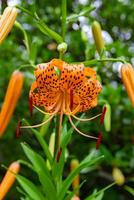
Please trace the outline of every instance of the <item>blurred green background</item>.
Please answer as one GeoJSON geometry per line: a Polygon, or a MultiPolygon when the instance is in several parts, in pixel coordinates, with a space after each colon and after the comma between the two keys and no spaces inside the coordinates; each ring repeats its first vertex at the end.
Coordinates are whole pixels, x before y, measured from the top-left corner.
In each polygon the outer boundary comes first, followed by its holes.
{"type": "MultiPolygon", "coordinates": [[[[100,75],[103,89],[99,97],[99,103],[98,107],[86,113],[87,118],[92,115],[101,111],[102,107],[102,101],[107,101],[111,106],[112,113],[111,116],[111,132],[106,132],[103,126],[103,141],[99,153],[105,156],[102,162],[92,168],[82,172],[81,177],[81,181],[86,179],[86,183],[82,186],[80,194],[82,199],[96,188],[102,188],[112,182],[112,170],[114,166],[119,167],[124,174],[126,178],[125,184],[134,189],[134,109],[133,109],[120,79],[119,72],[120,63],[102,63],[97,66],[98,74],[100,75]]],[[[94,20],[100,21],[102,28],[108,57],[121,57],[134,65],[134,0],[113,0],[109,1],[105,0],[68,0],[67,5],[68,9],[67,14],[79,13],[83,9],[90,5],[94,6],[97,8],[89,14],[80,17],[74,21],[67,24],[67,31],[65,40],[68,45],[68,50],[65,55],[64,59],[68,62],[88,60],[98,56],[97,55],[91,31],[91,25],[94,20]]],[[[33,70],[29,68],[24,70],[25,77],[25,81],[22,93],[12,118],[4,134],[0,139],[0,164],[8,165],[13,161],[19,159],[24,158],[23,152],[20,146],[20,142],[26,141],[32,145],[37,151],[41,151],[37,142],[28,129],[24,131],[19,139],[16,139],[15,134],[16,127],[19,119],[26,118],[31,124],[39,122],[43,119],[43,115],[34,110],[34,117],[30,120],[28,105],[28,97],[30,86],[34,79],[33,70]]],[[[21,65],[28,63],[29,58],[23,42],[23,35],[15,26],[11,33],[0,47],[0,108],[2,105],[8,82],[13,71],[21,65]]],[[[31,60],[36,64],[49,61],[53,58],[58,58],[58,53],[56,49],[57,44],[51,38],[44,36],[36,26],[34,21],[31,17],[24,13],[20,12],[17,19],[27,32],[32,44],[32,48],[31,60]]],[[[60,9],[61,1],[49,0],[43,0],[11,1],[2,0],[0,3],[1,14],[8,3],[8,5],[18,4],[28,9],[33,12],[37,12],[43,21],[54,30],[60,33],[61,29],[61,13],[60,9]]],[[[80,160],[95,147],[94,141],[82,137],[73,133],[72,141],[69,147],[69,157],[66,165],[65,176],[69,173],[69,162],[74,156],[80,160]]],[[[114,186],[105,193],[104,200],[130,200],[134,197],[122,187],[114,186]]],[[[99,130],[98,125],[98,120],[91,123],[80,123],[79,128],[85,132],[89,132],[97,134],[99,130]]],[[[19,194],[14,186],[5,199],[19,199],[19,194]]],[[[34,180],[31,173],[23,166],[22,173],[34,180]]],[[[47,141],[53,130],[54,123],[52,122],[46,136],[47,141]]],[[[0,181],[6,170],[0,167],[0,181]]]]}

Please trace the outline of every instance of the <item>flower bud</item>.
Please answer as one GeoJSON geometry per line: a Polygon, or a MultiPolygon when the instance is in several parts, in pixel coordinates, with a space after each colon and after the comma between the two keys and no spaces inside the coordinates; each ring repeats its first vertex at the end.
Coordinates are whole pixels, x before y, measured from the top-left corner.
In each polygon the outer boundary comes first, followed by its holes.
{"type": "Polygon", "coordinates": [[[80,198],[79,197],[75,195],[76,196],[73,196],[71,200],[80,200],[80,198]]]}
{"type": "Polygon", "coordinates": [[[112,174],[113,178],[117,184],[118,185],[120,186],[124,184],[125,182],[125,178],[122,172],[119,168],[114,167],[113,170],[112,174]]]}
{"type": "Polygon", "coordinates": [[[0,114],[0,135],[1,137],[4,132],[11,118],[17,103],[22,89],[24,77],[22,73],[23,72],[15,71],[14,71],[9,82],[9,83],[6,93],[3,105],[2,104],[2,108],[0,114]]]}
{"type": "Polygon", "coordinates": [[[0,23],[0,45],[3,41],[7,36],[11,30],[14,24],[18,13],[16,8],[14,7],[6,7],[6,9],[4,11],[3,15],[1,16],[0,23]]]}
{"type": "Polygon", "coordinates": [[[20,170],[20,166],[19,163],[15,162],[13,162],[9,167],[0,185],[0,200],[2,200],[5,196],[13,184],[16,178],[16,173],[17,175],[20,170]]]}
{"type": "MultiPolygon", "coordinates": [[[[80,175],[78,174],[74,179],[72,183],[72,186],[73,190],[79,187],[80,179],[80,175]]],[[[73,159],[70,164],[70,171],[72,171],[76,169],[79,165],[79,161],[77,159],[73,159]]],[[[77,190],[76,193],[77,196],[79,194],[79,190],[77,190]]]]}
{"type": "Polygon", "coordinates": [[[104,120],[104,125],[105,129],[107,132],[111,131],[111,106],[107,103],[106,105],[105,103],[106,111],[106,112],[104,120]]]}
{"type": "Polygon", "coordinates": [[[64,41],[63,43],[59,44],[57,48],[58,51],[62,53],[65,53],[67,50],[67,45],[64,41]]]}
{"type": "Polygon", "coordinates": [[[104,41],[102,37],[102,33],[100,24],[96,21],[94,21],[92,25],[92,31],[95,43],[96,47],[97,50],[100,55],[101,53],[104,48],[104,41]]]}
{"type": "Polygon", "coordinates": [[[123,83],[127,92],[133,107],[134,107],[134,69],[131,64],[127,63],[129,64],[123,64],[121,68],[121,75],[123,83]]]}

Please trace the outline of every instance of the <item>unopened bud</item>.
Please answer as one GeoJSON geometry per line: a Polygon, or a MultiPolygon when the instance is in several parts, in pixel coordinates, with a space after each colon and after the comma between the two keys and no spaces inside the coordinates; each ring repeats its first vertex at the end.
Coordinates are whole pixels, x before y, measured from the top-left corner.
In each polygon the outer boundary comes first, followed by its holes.
{"type": "Polygon", "coordinates": [[[134,108],[134,69],[131,64],[127,63],[128,64],[123,64],[121,68],[121,77],[126,90],[133,106],[134,108]]]}
{"type": "Polygon", "coordinates": [[[10,79],[6,93],[5,97],[0,114],[0,136],[2,136],[11,118],[13,113],[16,106],[21,93],[24,79],[23,73],[19,71],[15,70],[17,71],[14,71],[10,79]]]}
{"type": "Polygon", "coordinates": [[[12,186],[16,178],[16,174],[18,174],[20,170],[20,164],[16,162],[13,162],[9,167],[0,185],[0,200],[4,199],[5,196],[9,190],[12,186]]]}
{"type": "Polygon", "coordinates": [[[95,43],[96,47],[97,50],[100,55],[101,53],[104,48],[104,41],[102,35],[101,27],[99,23],[96,21],[94,21],[92,25],[92,31],[95,43]]]}
{"type": "Polygon", "coordinates": [[[104,125],[105,129],[107,132],[111,131],[111,107],[108,103],[104,105],[106,108],[106,112],[104,120],[104,125]]]}
{"type": "Polygon", "coordinates": [[[11,30],[14,24],[18,13],[16,8],[14,7],[6,7],[6,9],[4,11],[3,15],[1,16],[0,23],[0,43],[4,42],[3,41],[7,36],[11,30]]]}
{"type": "MultiPolygon", "coordinates": [[[[73,181],[72,184],[72,186],[73,190],[79,187],[80,179],[80,175],[79,174],[77,175],[76,176],[73,181]]],[[[72,171],[76,169],[79,165],[79,161],[77,159],[73,159],[70,164],[70,171],[72,171]]],[[[79,194],[79,190],[77,190],[76,193],[77,196],[79,194]]]]}
{"type": "Polygon", "coordinates": [[[125,178],[121,170],[120,169],[115,167],[114,169],[113,167],[113,173],[112,171],[113,178],[117,184],[118,185],[120,186],[124,184],[125,182],[125,178]]]}
{"type": "Polygon", "coordinates": [[[57,48],[58,51],[62,53],[65,53],[67,50],[67,45],[64,41],[63,43],[59,44],[57,48]]]}

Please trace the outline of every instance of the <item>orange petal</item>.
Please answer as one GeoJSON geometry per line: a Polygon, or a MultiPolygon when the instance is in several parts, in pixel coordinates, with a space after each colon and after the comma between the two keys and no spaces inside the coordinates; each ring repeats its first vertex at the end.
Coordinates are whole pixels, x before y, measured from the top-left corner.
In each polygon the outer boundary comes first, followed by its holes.
{"type": "Polygon", "coordinates": [[[84,70],[84,75],[90,77],[96,77],[96,71],[94,69],[87,67],[85,67],[84,70]]]}

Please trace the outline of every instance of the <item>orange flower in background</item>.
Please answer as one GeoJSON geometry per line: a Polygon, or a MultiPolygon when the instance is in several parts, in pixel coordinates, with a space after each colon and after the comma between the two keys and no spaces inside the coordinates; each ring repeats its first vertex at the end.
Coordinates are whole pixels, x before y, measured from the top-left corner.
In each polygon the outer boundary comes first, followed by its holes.
{"type": "MultiPolygon", "coordinates": [[[[91,138],[98,139],[96,137],[84,134],[76,128],[73,122],[71,117],[81,121],[88,121],[96,118],[102,114],[98,115],[89,119],[81,119],[75,116],[77,113],[86,111],[96,106],[97,104],[97,99],[102,87],[96,77],[96,73],[94,69],[90,68],[85,68],[83,64],[70,64],[58,59],[54,59],[48,63],[44,63],[37,65],[35,72],[36,79],[31,88],[30,93],[30,102],[39,110],[43,113],[46,113],[50,115],[49,119],[41,124],[32,126],[36,128],[46,123],[54,117],[58,112],[60,115],[60,125],[59,129],[60,131],[62,120],[63,114],[68,116],[70,122],[76,131],[80,134],[91,138]],[[46,111],[43,111],[37,107],[42,107],[46,111]]],[[[27,128],[31,126],[23,126],[20,128],[27,128]]]]}
{"type": "Polygon", "coordinates": [[[14,111],[15,107],[17,103],[22,89],[24,77],[22,73],[18,71],[14,71],[11,77],[7,90],[2,108],[0,114],[0,135],[1,137],[4,132],[11,118],[14,111]]]}
{"type": "Polygon", "coordinates": [[[121,74],[122,80],[127,92],[133,106],[134,108],[134,69],[131,64],[126,63],[128,64],[123,64],[121,68],[121,74]]]}
{"type": "Polygon", "coordinates": [[[16,162],[13,162],[9,167],[1,183],[0,184],[0,200],[4,199],[5,196],[13,184],[16,178],[16,174],[15,176],[16,173],[17,175],[20,170],[20,164],[16,162]]]}
{"type": "Polygon", "coordinates": [[[6,9],[4,11],[2,17],[1,15],[0,24],[0,45],[3,41],[7,36],[11,30],[14,24],[18,13],[16,8],[14,7],[6,7],[6,9]]]}

